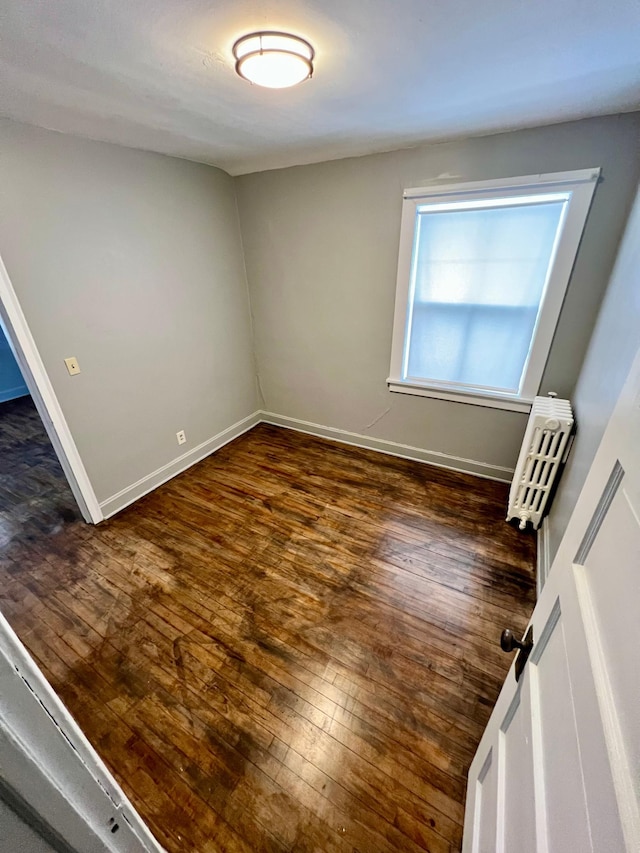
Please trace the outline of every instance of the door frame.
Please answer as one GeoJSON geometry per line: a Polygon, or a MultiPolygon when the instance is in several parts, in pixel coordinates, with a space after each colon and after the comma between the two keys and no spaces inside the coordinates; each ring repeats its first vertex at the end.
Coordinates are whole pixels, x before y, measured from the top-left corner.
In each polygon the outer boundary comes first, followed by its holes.
{"type": "Polygon", "coordinates": [[[164,853],[164,848],[160,845],[4,617],[0,614],[0,760],[2,768],[0,793],[19,815],[57,849],[90,853],[164,853]]]}
{"type": "Polygon", "coordinates": [[[26,384],[52,444],[85,522],[96,524],[103,520],[103,514],[59,402],[52,385],[3,261],[0,256],[0,323],[21,370],[26,384]]]}

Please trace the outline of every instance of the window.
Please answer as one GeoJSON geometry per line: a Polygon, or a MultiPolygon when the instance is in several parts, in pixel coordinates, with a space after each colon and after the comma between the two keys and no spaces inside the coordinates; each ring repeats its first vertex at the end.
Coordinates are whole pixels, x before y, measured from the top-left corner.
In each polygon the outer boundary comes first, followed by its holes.
{"type": "Polygon", "coordinates": [[[404,191],[391,369],[388,383],[390,390],[526,411],[537,393],[600,169],[590,169],[573,172],[404,191]]]}

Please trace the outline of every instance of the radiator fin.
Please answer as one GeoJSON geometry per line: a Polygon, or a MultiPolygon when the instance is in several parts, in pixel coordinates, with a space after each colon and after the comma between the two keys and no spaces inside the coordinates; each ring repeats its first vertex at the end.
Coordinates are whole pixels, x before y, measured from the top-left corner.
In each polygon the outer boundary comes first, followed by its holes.
{"type": "Polygon", "coordinates": [[[507,520],[518,518],[522,530],[529,521],[536,530],[544,514],[550,492],[558,474],[574,423],[573,412],[569,401],[552,397],[535,397],[510,490],[507,520]]]}

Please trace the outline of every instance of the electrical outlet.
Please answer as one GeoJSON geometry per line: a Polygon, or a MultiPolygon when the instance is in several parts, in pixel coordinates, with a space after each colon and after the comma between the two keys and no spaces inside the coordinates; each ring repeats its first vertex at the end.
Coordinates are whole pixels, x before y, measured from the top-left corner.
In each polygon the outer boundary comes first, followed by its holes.
{"type": "Polygon", "coordinates": [[[179,430],[176,434],[177,441],[179,445],[186,443],[186,435],[184,430],[179,430]]]}
{"type": "Polygon", "coordinates": [[[63,360],[67,368],[69,375],[75,375],[81,372],[78,361],[75,357],[69,357],[63,360]]]}

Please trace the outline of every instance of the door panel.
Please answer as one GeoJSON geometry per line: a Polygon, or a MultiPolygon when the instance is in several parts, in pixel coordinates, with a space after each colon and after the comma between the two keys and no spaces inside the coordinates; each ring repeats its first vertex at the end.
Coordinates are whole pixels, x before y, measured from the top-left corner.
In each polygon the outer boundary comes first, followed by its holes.
{"type": "Polygon", "coordinates": [[[559,853],[573,849],[585,852],[591,850],[588,812],[582,780],[583,776],[563,623],[560,607],[556,603],[532,657],[529,681],[536,705],[541,764],[535,771],[542,776],[538,783],[539,789],[544,792],[544,800],[540,805],[546,833],[548,853],[559,853]],[[572,838],[567,838],[567,831],[572,831],[572,838]],[[569,840],[576,846],[572,849],[569,840]]]}
{"type": "MultiPolygon", "coordinates": [[[[628,469],[633,473],[626,474],[620,461],[616,459],[616,467],[619,471],[615,491],[609,494],[605,513],[601,512],[598,521],[598,531],[588,549],[580,554],[585,564],[575,568],[582,618],[585,626],[608,761],[611,768],[616,801],[628,850],[640,850],[640,805],[637,778],[640,765],[640,667],[637,662],[640,638],[640,501],[637,496],[638,467],[628,469]]],[[[633,460],[627,457],[624,465],[634,465],[633,460]]]]}
{"type": "Polygon", "coordinates": [[[504,851],[518,850],[522,853],[533,853],[536,849],[536,823],[534,793],[534,778],[532,740],[532,717],[530,711],[529,681],[517,691],[512,704],[501,726],[499,739],[500,761],[500,785],[503,801],[500,813],[504,815],[504,839],[502,847],[504,851]]]}
{"type": "Polygon", "coordinates": [[[476,785],[478,806],[476,820],[477,820],[476,845],[473,853],[491,853],[496,849],[497,811],[497,792],[498,772],[497,763],[494,759],[494,751],[490,750],[479,775],[476,785]]]}
{"type": "Polygon", "coordinates": [[[584,572],[588,595],[591,599],[596,631],[601,645],[609,683],[611,703],[615,706],[624,742],[623,746],[632,766],[640,767],[640,742],[638,720],[640,713],[640,663],[638,658],[640,647],[640,525],[631,505],[629,496],[625,491],[623,481],[585,563],[584,572]],[[619,601],[627,601],[624,620],[620,618],[619,601]],[[616,565],[616,571],[611,571],[612,560],[616,565]]]}

